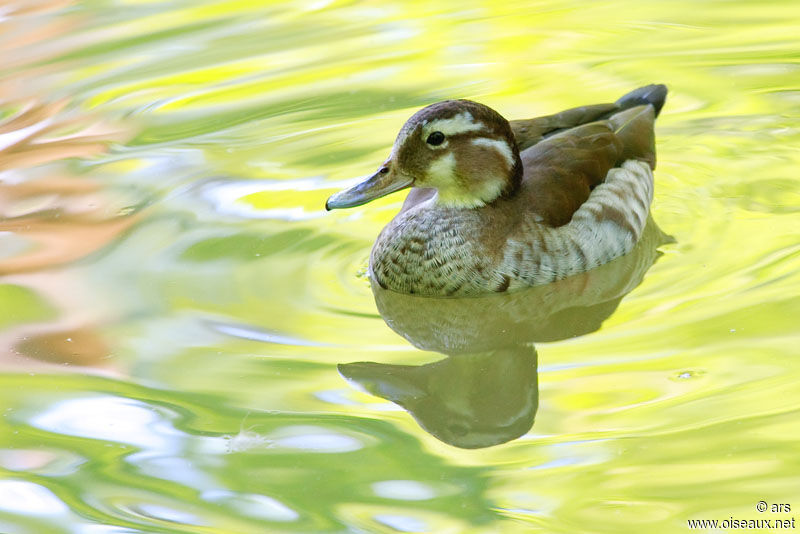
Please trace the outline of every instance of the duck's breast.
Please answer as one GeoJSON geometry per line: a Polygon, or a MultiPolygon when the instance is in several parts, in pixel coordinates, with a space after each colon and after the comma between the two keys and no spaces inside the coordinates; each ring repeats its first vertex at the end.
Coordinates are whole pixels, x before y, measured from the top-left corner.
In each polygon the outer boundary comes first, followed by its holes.
{"type": "Polygon", "coordinates": [[[384,288],[404,293],[449,296],[490,292],[492,284],[508,286],[495,271],[502,257],[502,250],[506,235],[500,236],[503,241],[495,249],[496,257],[492,257],[492,250],[484,244],[487,226],[482,210],[446,208],[437,206],[431,200],[401,212],[384,228],[375,243],[370,258],[370,271],[372,279],[384,288]]]}

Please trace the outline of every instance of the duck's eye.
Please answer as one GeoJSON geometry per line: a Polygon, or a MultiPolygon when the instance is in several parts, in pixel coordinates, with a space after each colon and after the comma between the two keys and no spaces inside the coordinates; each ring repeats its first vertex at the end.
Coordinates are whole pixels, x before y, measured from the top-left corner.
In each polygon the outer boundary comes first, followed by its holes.
{"type": "Polygon", "coordinates": [[[437,146],[443,143],[445,139],[445,135],[439,131],[435,131],[430,134],[427,138],[426,142],[433,146],[437,146]]]}

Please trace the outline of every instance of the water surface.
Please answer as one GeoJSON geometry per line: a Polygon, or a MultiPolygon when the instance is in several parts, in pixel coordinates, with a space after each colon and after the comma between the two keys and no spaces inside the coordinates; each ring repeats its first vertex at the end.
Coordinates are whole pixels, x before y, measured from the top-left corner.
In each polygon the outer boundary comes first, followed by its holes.
{"type": "Polygon", "coordinates": [[[798,185],[800,77],[797,50],[800,10],[793,2],[436,2],[117,2],[4,3],[0,26],[0,531],[9,533],[190,532],[681,532],[689,519],[790,517],[756,512],[756,502],[800,504],[798,454],[800,399],[800,189],[798,185]],[[471,97],[514,119],[616,98],[639,85],[666,82],[671,92],[657,126],[658,156],[652,238],[638,254],[595,275],[484,306],[429,308],[374,297],[363,273],[373,239],[400,206],[398,194],[356,210],[325,213],[325,198],[382,163],[400,126],[417,108],[444,98],[471,97]]]}

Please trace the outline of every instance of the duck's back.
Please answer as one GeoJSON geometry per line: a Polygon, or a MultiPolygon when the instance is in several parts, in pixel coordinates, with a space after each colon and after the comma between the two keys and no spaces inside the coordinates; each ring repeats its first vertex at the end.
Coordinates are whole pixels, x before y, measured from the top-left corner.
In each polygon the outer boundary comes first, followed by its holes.
{"type": "Polygon", "coordinates": [[[653,125],[655,117],[653,108],[649,105],[631,108],[612,115],[609,119],[593,122],[568,129],[545,139],[522,152],[521,156],[525,170],[521,189],[515,200],[523,210],[533,212],[541,218],[538,222],[555,227],[567,224],[581,205],[588,199],[593,189],[605,180],[610,170],[628,160],[643,161],[654,169],[655,159],[653,125]]]}

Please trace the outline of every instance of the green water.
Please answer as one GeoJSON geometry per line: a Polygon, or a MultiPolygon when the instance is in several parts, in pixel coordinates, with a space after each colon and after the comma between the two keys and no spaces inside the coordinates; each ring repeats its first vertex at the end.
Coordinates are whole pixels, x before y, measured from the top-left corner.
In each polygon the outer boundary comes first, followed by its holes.
{"type": "Polygon", "coordinates": [[[0,9],[0,427],[0,533],[496,532],[685,532],[688,519],[791,519],[800,509],[800,185],[796,176],[800,158],[800,3],[787,1],[440,2],[5,2],[0,9]],[[353,210],[325,213],[325,198],[382,163],[400,126],[417,108],[441,99],[465,96],[486,103],[512,119],[530,117],[578,105],[609,101],[642,84],[666,82],[671,92],[657,126],[658,165],[651,232],[636,254],[590,276],[500,301],[491,299],[458,305],[373,295],[363,273],[373,239],[399,208],[401,194],[353,210]],[[757,512],[760,501],[790,504],[792,512],[757,512]]]}

